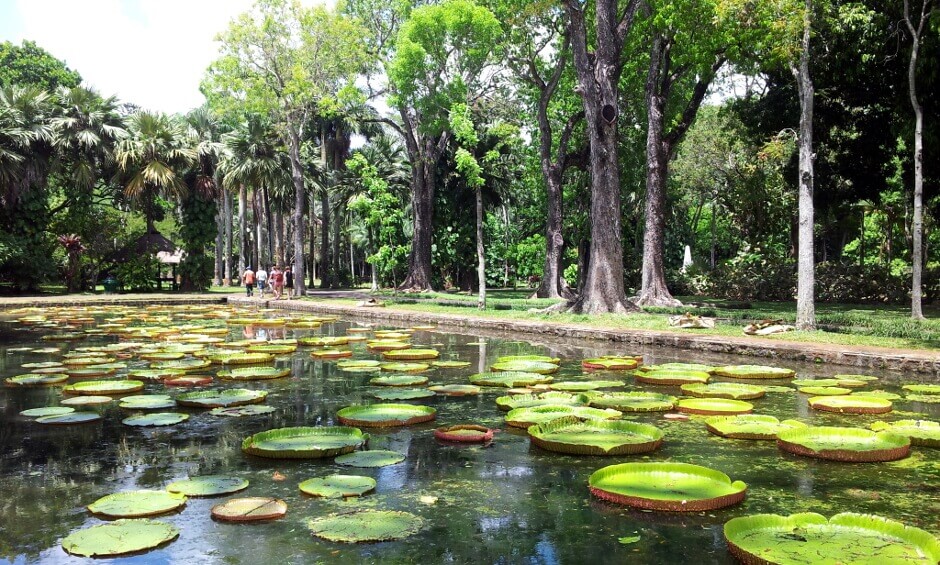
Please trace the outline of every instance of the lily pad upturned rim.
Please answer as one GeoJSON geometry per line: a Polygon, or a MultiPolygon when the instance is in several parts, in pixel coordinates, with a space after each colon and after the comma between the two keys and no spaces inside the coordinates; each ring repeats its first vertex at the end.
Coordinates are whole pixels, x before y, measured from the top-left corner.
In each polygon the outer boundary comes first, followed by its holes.
{"type": "Polygon", "coordinates": [[[266,400],[268,392],[262,390],[240,389],[223,389],[225,390],[198,391],[185,393],[176,397],[176,402],[182,406],[200,408],[207,408],[230,407],[261,403],[266,400]]]}
{"type": "Polygon", "coordinates": [[[129,426],[144,427],[153,427],[174,425],[189,420],[189,415],[184,413],[170,412],[156,412],[154,413],[148,413],[131,416],[122,420],[122,423],[129,426]]]}
{"type": "Polygon", "coordinates": [[[481,388],[474,385],[452,384],[446,385],[434,385],[429,387],[429,389],[436,394],[447,396],[474,396],[480,394],[481,388]]]}
{"type": "Polygon", "coordinates": [[[140,391],[145,387],[143,381],[129,380],[112,380],[110,381],[85,381],[66,386],[62,389],[65,394],[82,395],[116,395],[140,391]]]}
{"type": "MultiPolygon", "coordinates": [[[[829,532],[825,539],[832,539],[839,529],[848,529],[857,535],[862,530],[867,530],[882,538],[887,537],[892,542],[884,545],[890,548],[900,542],[911,545],[931,563],[940,562],[940,540],[925,530],[909,526],[897,521],[875,515],[846,512],[838,514],[829,519],[817,513],[798,513],[785,516],[774,514],[759,514],[734,518],[725,523],[723,532],[730,551],[737,559],[749,564],[775,563],[774,555],[769,554],[765,545],[749,546],[747,541],[755,539],[754,533],[759,530],[769,530],[783,534],[773,536],[775,544],[797,542],[810,553],[806,556],[808,562],[817,559],[836,558],[841,561],[844,557],[844,544],[833,546],[831,554],[820,550],[821,544],[806,534],[821,529],[829,532]],[[795,531],[805,532],[801,537],[787,536],[795,531]]],[[[878,558],[866,549],[866,557],[878,558]]]]}
{"type": "Polygon", "coordinates": [[[545,361],[541,361],[520,359],[505,361],[498,361],[490,367],[491,371],[497,372],[512,371],[517,371],[537,373],[542,375],[556,373],[559,369],[558,364],[545,361]]]}
{"type": "Polygon", "coordinates": [[[506,371],[502,372],[497,372],[477,373],[469,376],[469,382],[474,385],[483,386],[512,388],[518,386],[528,386],[536,384],[546,384],[553,381],[553,377],[530,372],[514,371],[506,371]]]}
{"type": "Polygon", "coordinates": [[[587,420],[575,417],[564,417],[531,426],[527,429],[531,442],[544,450],[561,453],[580,455],[596,455],[607,456],[640,454],[652,452],[661,446],[664,436],[662,430],[649,424],[624,420],[587,420]],[[552,438],[553,434],[562,433],[573,428],[587,429],[590,433],[586,439],[570,439],[552,438]],[[619,443],[603,446],[591,441],[591,437],[598,434],[623,435],[623,441],[619,443]]]}
{"type": "Polygon", "coordinates": [[[113,518],[134,518],[154,516],[169,513],[185,506],[187,500],[187,496],[162,490],[133,490],[114,493],[102,497],[86,507],[92,514],[113,518]]]}
{"type": "Polygon", "coordinates": [[[476,424],[457,424],[459,425],[446,426],[435,429],[433,433],[435,438],[442,441],[465,443],[485,443],[492,440],[494,435],[495,430],[476,424]],[[460,431],[467,432],[477,432],[460,434],[460,431]]]}
{"type": "Polygon", "coordinates": [[[308,496],[331,498],[344,498],[361,496],[375,489],[377,482],[373,478],[360,475],[331,474],[326,476],[307,479],[298,485],[299,490],[308,496]]]}
{"type": "Polygon", "coordinates": [[[387,376],[381,376],[375,377],[369,380],[369,384],[378,386],[401,387],[420,386],[428,383],[429,379],[425,376],[413,375],[391,375],[387,376]]]}
{"type": "Polygon", "coordinates": [[[909,438],[912,446],[933,447],[940,447],[940,422],[929,420],[917,420],[909,419],[890,422],[874,422],[869,425],[870,429],[874,431],[886,431],[909,438]]]}
{"type": "Polygon", "coordinates": [[[893,404],[891,401],[885,399],[869,397],[848,396],[818,396],[809,398],[808,403],[813,409],[830,412],[854,414],[881,414],[891,412],[893,404]]]}
{"type": "Polygon", "coordinates": [[[249,485],[249,481],[239,477],[224,475],[204,475],[173,481],[165,487],[168,492],[181,494],[191,497],[209,497],[229,494],[246,489],[249,485]]]}
{"type": "Polygon", "coordinates": [[[857,428],[818,426],[809,426],[780,432],[777,438],[778,449],[802,456],[844,462],[885,462],[906,458],[910,452],[911,441],[907,437],[889,432],[878,432],[857,428]],[[851,439],[877,439],[883,443],[881,447],[864,449],[860,448],[814,449],[811,445],[815,437],[839,437],[851,439]]]}
{"type": "Polygon", "coordinates": [[[717,415],[740,414],[750,413],[754,409],[753,404],[745,401],[722,398],[687,398],[678,400],[676,408],[679,412],[700,415],[717,415]]]}
{"type": "Polygon", "coordinates": [[[409,348],[405,349],[385,351],[382,354],[383,358],[392,361],[397,361],[401,360],[410,361],[416,361],[437,359],[441,353],[438,350],[429,348],[409,348]]]}
{"type": "Polygon", "coordinates": [[[325,516],[308,520],[307,524],[314,536],[334,542],[353,543],[389,541],[403,539],[420,531],[424,522],[421,518],[409,512],[384,510],[360,510],[352,512],[325,516]]]}
{"type": "Polygon", "coordinates": [[[591,358],[582,360],[581,365],[583,369],[590,370],[608,370],[612,371],[631,370],[636,369],[641,362],[633,356],[618,357],[612,356],[607,357],[591,358]]]}
{"type": "Polygon", "coordinates": [[[599,498],[615,503],[648,510],[686,512],[695,512],[708,511],[726,507],[740,502],[746,497],[747,485],[741,481],[732,481],[729,476],[720,471],[706,467],[687,463],[649,463],[642,462],[617,464],[602,468],[592,474],[588,482],[591,493],[599,498]],[[659,487],[664,492],[676,493],[671,484],[651,478],[658,474],[685,475],[712,483],[716,495],[693,499],[687,498],[643,496],[626,492],[617,492],[607,485],[605,489],[604,481],[618,475],[630,475],[649,476],[644,482],[646,487],[643,492],[651,494],[659,487]]]}
{"type": "Polygon", "coordinates": [[[702,371],[671,371],[655,370],[657,371],[639,372],[635,373],[634,377],[636,381],[647,384],[669,386],[678,386],[697,383],[702,384],[707,383],[711,377],[709,373],[702,371]]]}
{"type": "Polygon", "coordinates": [[[805,427],[804,423],[794,420],[780,420],[774,416],[755,414],[738,414],[729,416],[714,416],[706,419],[705,424],[708,431],[718,436],[733,439],[762,440],[772,441],[777,439],[777,435],[782,429],[774,429],[781,426],[788,428],[805,427]]]}
{"type": "Polygon", "coordinates": [[[34,374],[30,373],[11,377],[5,379],[5,385],[13,387],[36,387],[53,386],[67,382],[70,377],[66,374],[34,374]]]}
{"type": "Polygon", "coordinates": [[[336,426],[316,426],[278,428],[264,431],[251,435],[242,442],[242,451],[251,455],[268,458],[302,458],[309,459],[330,457],[349,453],[366,444],[369,436],[356,427],[336,426]],[[309,438],[310,444],[287,447],[277,445],[277,440],[309,438]],[[333,439],[339,436],[345,436],[345,441],[335,442],[328,446],[317,446],[316,442],[317,438],[329,437],[333,439]],[[267,442],[276,442],[268,447],[263,446],[267,442]]]}
{"type": "Polygon", "coordinates": [[[283,500],[272,497],[244,497],[240,498],[234,498],[213,506],[210,511],[212,517],[220,521],[237,522],[247,522],[273,520],[283,517],[287,511],[287,503],[283,500]]]}
{"type": "Polygon", "coordinates": [[[337,417],[340,423],[349,426],[372,427],[382,427],[405,426],[431,421],[436,418],[436,410],[430,406],[390,403],[378,403],[367,405],[353,405],[340,409],[337,413],[337,417]],[[388,410],[400,412],[399,416],[389,415],[383,418],[377,418],[376,415],[388,410]]]}
{"type": "Polygon", "coordinates": [[[567,405],[554,405],[550,404],[537,406],[518,408],[509,411],[504,418],[506,422],[510,427],[526,428],[536,424],[567,416],[573,416],[583,419],[593,419],[610,420],[622,418],[622,412],[612,409],[605,409],[593,408],[582,405],[575,406],[567,405]]]}
{"type": "Polygon", "coordinates": [[[406,459],[405,455],[395,451],[387,450],[363,450],[348,453],[335,458],[334,462],[339,465],[364,468],[370,468],[383,467],[400,463],[406,459]]]}
{"type": "Polygon", "coordinates": [[[726,366],[715,367],[714,373],[719,376],[738,379],[788,379],[794,377],[796,373],[794,370],[778,367],[758,365],[728,365],[726,366]]]}
{"type": "Polygon", "coordinates": [[[766,389],[758,385],[754,385],[741,383],[717,382],[710,383],[693,383],[682,385],[681,389],[684,394],[702,398],[720,398],[736,400],[749,400],[763,397],[766,393],[766,389]]]}
{"type": "Polygon", "coordinates": [[[144,519],[120,519],[115,521],[86,528],[72,533],[61,541],[63,549],[67,554],[85,557],[111,557],[141,552],[159,547],[176,539],[179,535],[179,529],[171,524],[156,520],[144,519]]]}
{"type": "Polygon", "coordinates": [[[266,366],[254,366],[252,367],[243,367],[220,371],[216,373],[219,378],[225,380],[265,380],[282,378],[291,375],[291,368],[281,368],[266,366]]]}
{"type": "Polygon", "coordinates": [[[611,392],[587,398],[588,406],[600,408],[611,408],[623,412],[657,412],[673,410],[677,401],[677,397],[670,395],[654,392],[636,391],[630,392],[611,392]]]}

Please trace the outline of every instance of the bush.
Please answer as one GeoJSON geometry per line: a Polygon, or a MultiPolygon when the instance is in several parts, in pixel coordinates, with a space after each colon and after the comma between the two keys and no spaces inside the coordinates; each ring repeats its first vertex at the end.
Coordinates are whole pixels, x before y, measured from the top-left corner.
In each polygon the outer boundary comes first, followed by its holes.
{"type": "Polygon", "coordinates": [[[123,289],[134,291],[151,291],[156,289],[156,279],[162,265],[155,256],[143,255],[131,258],[127,261],[116,266],[114,270],[114,274],[123,289]]]}
{"type": "Polygon", "coordinates": [[[796,285],[796,262],[791,258],[774,255],[765,257],[758,248],[753,251],[742,251],[735,257],[718,266],[709,276],[710,282],[704,286],[706,293],[712,296],[721,298],[746,301],[755,300],[784,301],[792,300],[795,295],[796,285]]]}
{"type": "Polygon", "coordinates": [[[817,263],[815,285],[816,299],[821,302],[866,303],[870,302],[901,303],[909,300],[910,283],[909,276],[905,277],[877,265],[848,265],[835,262],[817,263]]]}

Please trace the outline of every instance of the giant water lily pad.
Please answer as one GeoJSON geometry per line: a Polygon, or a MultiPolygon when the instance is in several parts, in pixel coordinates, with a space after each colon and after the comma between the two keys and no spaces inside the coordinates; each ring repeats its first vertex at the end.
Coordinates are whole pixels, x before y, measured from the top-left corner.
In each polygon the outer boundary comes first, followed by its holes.
{"type": "Polygon", "coordinates": [[[495,431],[484,426],[473,424],[460,424],[458,425],[441,427],[434,430],[434,434],[435,438],[442,441],[466,443],[484,443],[492,440],[495,431]]]}
{"type": "Polygon", "coordinates": [[[129,371],[129,375],[131,378],[149,381],[159,381],[168,378],[176,377],[185,375],[187,373],[180,369],[137,369],[129,371]]]}
{"type": "Polygon", "coordinates": [[[911,442],[909,438],[889,432],[877,432],[856,428],[813,426],[809,426],[778,432],[777,442],[779,448],[788,452],[804,456],[837,461],[860,462],[869,462],[892,461],[909,456],[911,442]]]}
{"type": "Polygon", "coordinates": [[[213,380],[211,376],[207,375],[193,375],[183,374],[185,375],[168,378],[163,381],[165,386],[174,387],[201,387],[211,384],[213,380]]]}
{"type": "Polygon", "coordinates": [[[694,383],[681,386],[682,393],[692,396],[706,398],[721,398],[737,400],[745,400],[754,399],[762,397],[766,394],[766,389],[761,386],[737,383],[717,382],[715,383],[694,383]]]}
{"type": "Polygon", "coordinates": [[[779,564],[808,563],[823,565],[839,565],[847,563],[886,564],[935,564],[940,562],[940,540],[926,531],[878,516],[850,513],[837,514],[827,521],[824,516],[814,513],[799,513],[788,516],[763,514],[734,518],[724,525],[724,534],[731,553],[744,563],[779,564]]]}
{"type": "Polygon", "coordinates": [[[466,361],[450,360],[444,360],[440,361],[432,361],[431,365],[438,368],[462,368],[467,367],[471,365],[471,363],[466,361]]]}
{"type": "Polygon", "coordinates": [[[500,361],[491,366],[491,370],[495,372],[514,371],[528,372],[542,374],[551,374],[556,372],[560,369],[557,364],[545,361],[541,361],[524,359],[512,359],[514,360],[500,361]]]}
{"type": "Polygon", "coordinates": [[[356,428],[339,426],[325,426],[323,427],[291,427],[274,429],[255,434],[245,439],[242,444],[242,450],[246,453],[257,456],[271,458],[322,458],[349,453],[362,446],[366,443],[368,436],[356,428]]]}
{"type": "Polygon", "coordinates": [[[369,468],[382,467],[397,464],[405,460],[405,456],[397,452],[386,450],[368,450],[366,451],[357,451],[336,457],[335,462],[340,465],[358,467],[369,468]]]}
{"type": "Polygon", "coordinates": [[[658,448],[663,440],[663,432],[652,425],[626,421],[584,420],[574,417],[565,417],[530,426],[527,430],[532,443],[543,449],[556,452],[583,455],[619,455],[648,453],[658,448]]]}
{"type": "Polygon", "coordinates": [[[408,349],[385,351],[382,356],[387,360],[396,361],[414,361],[436,359],[440,354],[438,350],[425,348],[421,349],[416,348],[414,349],[408,349]]]}
{"type": "Polygon", "coordinates": [[[290,375],[292,371],[288,368],[279,368],[263,366],[255,367],[244,367],[220,371],[216,375],[223,380],[241,380],[245,381],[252,380],[265,380],[282,378],[290,375]]]}
{"type": "Polygon", "coordinates": [[[231,407],[264,402],[268,393],[260,390],[237,389],[227,389],[229,390],[191,392],[180,395],[175,399],[180,405],[185,406],[204,408],[231,407]]]}
{"type": "Polygon", "coordinates": [[[60,404],[68,406],[94,406],[108,404],[114,401],[114,399],[108,396],[88,395],[83,395],[70,398],[65,398],[61,400],[60,404]]]}
{"type": "Polygon", "coordinates": [[[34,422],[45,425],[68,425],[90,423],[101,420],[101,416],[95,412],[78,411],[64,414],[44,416],[37,418],[34,422]]]}
{"type": "Polygon", "coordinates": [[[812,397],[808,399],[809,405],[814,409],[823,411],[854,414],[880,414],[892,411],[892,402],[886,399],[869,397],[860,397],[852,395],[853,396],[826,396],[812,397]]]}
{"type": "Polygon", "coordinates": [[[726,474],[706,467],[683,463],[625,463],[605,467],[593,473],[589,479],[589,489],[595,496],[608,501],[644,509],[666,511],[708,511],[736,504],[745,498],[747,485],[741,481],[732,481],[726,474]]]}
{"type": "Polygon", "coordinates": [[[788,369],[768,366],[750,365],[732,365],[728,366],[716,367],[714,370],[715,374],[720,376],[741,379],[783,379],[795,377],[795,371],[788,369]]]}
{"type": "Polygon", "coordinates": [[[907,437],[911,440],[911,444],[916,446],[935,447],[940,447],[940,422],[925,420],[901,420],[894,422],[875,422],[870,424],[870,428],[875,431],[888,431],[898,435],[907,437]]]}
{"type": "Polygon", "coordinates": [[[369,340],[367,343],[367,347],[375,351],[394,351],[410,349],[412,346],[409,342],[400,340],[386,339],[381,339],[379,340],[369,340]]]}
{"type": "Polygon", "coordinates": [[[252,405],[228,407],[220,407],[212,409],[209,413],[214,416],[235,417],[239,417],[269,414],[275,412],[276,408],[270,406],[252,405]]]}
{"type": "Polygon", "coordinates": [[[224,521],[241,522],[263,521],[281,518],[286,514],[287,506],[285,501],[269,497],[248,497],[232,499],[212,507],[211,514],[213,518],[224,521]]]}
{"type": "Polygon", "coordinates": [[[404,389],[394,390],[382,390],[371,393],[373,394],[371,395],[380,400],[414,400],[433,397],[436,395],[433,391],[426,389],[404,389]]]}
{"type": "Polygon", "coordinates": [[[260,353],[274,355],[287,355],[297,350],[297,344],[269,344],[253,345],[250,346],[245,350],[249,353],[260,353]]]}
{"type": "Polygon", "coordinates": [[[98,378],[112,375],[116,373],[118,369],[110,368],[79,367],[80,368],[70,368],[65,371],[72,378],[98,378]]]}
{"type": "Polygon", "coordinates": [[[499,408],[504,411],[509,411],[518,408],[523,408],[547,405],[558,405],[581,406],[588,404],[588,398],[583,395],[578,395],[557,391],[538,394],[524,394],[498,397],[495,402],[499,408]]]}
{"type": "Polygon", "coordinates": [[[269,353],[249,353],[222,354],[211,355],[206,358],[213,364],[219,364],[224,366],[243,365],[261,364],[270,362],[274,359],[274,355],[269,353]]]}
{"type": "Polygon", "coordinates": [[[167,513],[183,507],[186,503],[187,497],[182,494],[163,491],[145,490],[138,490],[114,493],[103,497],[86,507],[93,513],[113,518],[128,518],[152,516],[167,513]]]}
{"type": "Polygon", "coordinates": [[[346,336],[319,336],[317,337],[309,337],[301,338],[298,340],[300,344],[305,346],[326,347],[332,347],[349,344],[350,339],[346,336]]]}
{"type": "Polygon", "coordinates": [[[478,373],[470,376],[469,380],[471,384],[481,386],[504,387],[509,388],[549,383],[554,379],[552,377],[530,372],[508,371],[502,372],[478,373]]]}
{"type": "Polygon", "coordinates": [[[680,399],[677,403],[677,408],[679,412],[703,415],[718,415],[739,414],[750,413],[753,409],[753,404],[744,401],[721,398],[692,398],[690,399],[680,399]]]}
{"type": "Polygon", "coordinates": [[[940,403],[940,395],[936,394],[908,394],[905,396],[905,400],[912,402],[929,403],[940,403]]]}
{"type": "Polygon", "coordinates": [[[931,394],[940,395],[940,384],[908,384],[902,386],[903,389],[914,393],[923,394],[931,394]]]}
{"type": "Polygon", "coordinates": [[[392,376],[385,376],[375,377],[370,380],[369,384],[380,386],[404,387],[413,386],[418,386],[426,384],[429,381],[427,377],[411,375],[394,375],[392,376]]]}
{"type": "Polygon", "coordinates": [[[119,406],[126,409],[145,410],[150,410],[170,408],[176,406],[176,402],[168,395],[155,394],[153,395],[134,395],[121,398],[119,406]]]}
{"type": "Polygon", "coordinates": [[[632,370],[637,368],[640,362],[636,357],[622,357],[611,356],[607,357],[593,358],[583,360],[581,364],[583,369],[590,370],[608,370],[612,371],[621,370],[632,370]]]}
{"type": "Polygon", "coordinates": [[[146,519],[123,519],[77,531],[63,539],[62,547],[69,554],[86,557],[109,557],[140,552],[158,547],[177,538],[180,531],[173,525],[159,521],[146,519]]]}
{"type": "Polygon", "coordinates": [[[51,416],[58,416],[68,414],[75,412],[74,408],[66,406],[51,406],[49,407],[43,407],[24,410],[19,413],[19,415],[32,418],[37,418],[51,416]]]}
{"type": "Polygon", "coordinates": [[[337,412],[338,421],[345,425],[369,427],[381,427],[410,425],[434,420],[437,411],[431,407],[405,404],[381,403],[366,406],[357,405],[344,408],[337,412]]]}
{"type": "Polygon", "coordinates": [[[852,394],[856,397],[866,397],[877,398],[894,401],[895,400],[901,400],[902,396],[898,394],[881,390],[874,390],[872,391],[865,391],[855,392],[852,394]]]}
{"type": "Polygon", "coordinates": [[[172,482],[165,488],[168,492],[181,494],[191,497],[208,497],[234,493],[246,489],[250,482],[239,477],[220,475],[205,475],[172,482]]]}
{"type": "Polygon", "coordinates": [[[412,362],[393,362],[389,363],[383,363],[380,367],[382,371],[397,372],[421,372],[430,368],[430,365],[426,363],[412,362]]]}
{"type": "Polygon", "coordinates": [[[166,361],[182,359],[187,355],[183,352],[155,351],[157,352],[146,352],[140,354],[140,359],[148,361],[166,361]]]}
{"type": "Polygon", "coordinates": [[[592,396],[588,400],[589,406],[600,408],[611,408],[623,412],[642,412],[665,411],[673,409],[677,400],[675,396],[668,395],[652,392],[613,392],[592,396]]]}
{"type": "Polygon", "coordinates": [[[557,365],[561,362],[560,358],[543,355],[530,354],[532,355],[519,355],[501,356],[496,359],[498,363],[517,361],[531,361],[549,363],[557,365]]]}
{"type": "Polygon", "coordinates": [[[335,474],[324,477],[311,478],[299,484],[299,489],[306,494],[319,497],[336,498],[359,496],[375,489],[376,481],[369,477],[354,475],[343,475],[335,474]]]}
{"type": "Polygon", "coordinates": [[[112,381],[87,381],[73,384],[63,388],[63,392],[67,394],[82,395],[112,395],[123,394],[140,391],[144,386],[144,382],[133,380],[114,380],[112,381]]]}
{"type": "Polygon", "coordinates": [[[25,374],[4,379],[7,386],[31,387],[48,386],[52,386],[65,383],[69,378],[67,374],[25,374]]]}
{"type": "Polygon", "coordinates": [[[589,381],[568,381],[554,382],[549,385],[550,390],[569,392],[583,392],[605,388],[615,388],[624,386],[624,382],[612,380],[593,380],[589,381]]]}
{"type": "Polygon", "coordinates": [[[337,362],[336,367],[342,370],[352,372],[369,372],[381,370],[381,362],[376,360],[354,360],[348,359],[337,362]]]}
{"type": "Polygon", "coordinates": [[[479,394],[481,392],[481,388],[474,385],[466,385],[453,384],[449,385],[438,385],[430,386],[429,390],[437,394],[447,396],[470,396],[479,394]]]}
{"type": "Polygon", "coordinates": [[[808,387],[802,387],[798,389],[799,392],[814,396],[844,396],[852,393],[852,389],[832,386],[810,386],[808,387]]]}
{"type": "Polygon", "coordinates": [[[532,425],[542,423],[565,416],[571,416],[583,419],[596,419],[601,420],[618,419],[622,416],[621,412],[611,409],[601,409],[582,406],[547,405],[522,408],[517,408],[509,411],[505,417],[507,424],[514,427],[527,428],[532,425]]]}
{"type": "Polygon", "coordinates": [[[157,412],[137,415],[126,418],[122,421],[123,424],[137,427],[154,427],[174,425],[185,421],[189,419],[188,414],[169,412],[157,412]]]}
{"type": "Polygon", "coordinates": [[[351,543],[387,541],[403,539],[417,533],[423,525],[422,519],[408,512],[393,511],[363,510],[354,512],[321,517],[309,520],[307,524],[312,533],[316,536],[329,541],[351,543]]]}
{"type": "Polygon", "coordinates": [[[637,370],[641,372],[658,371],[689,371],[713,373],[715,368],[713,366],[699,363],[691,363],[672,362],[668,363],[644,366],[639,367],[637,370]]]}
{"type": "Polygon", "coordinates": [[[725,438],[759,440],[776,440],[779,433],[786,430],[805,427],[804,423],[794,420],[779,421],[775,416],[751,414],[741,414],[730,416],[717,416],[706,419],[706,427],[709,432],[725,438]]]}
{"type": "Polygon", "coordinates": [[[635,374],[636,381],[648,384],[667,386],[679,386],[687,384],[707,383],[711,376],[709,373],[701,371],[691,371],[655,370],[657,371],[639,372],[635,374]]]}
{"type": "Polygon", "coordinates": [[[208,367],[211,365],[211,361],[204,359],[182,359],[175,361],[166,361],[154,363],[150,365],[150,369],[163,370],[177,370],[187,372],[197,371],[208,367]]]}

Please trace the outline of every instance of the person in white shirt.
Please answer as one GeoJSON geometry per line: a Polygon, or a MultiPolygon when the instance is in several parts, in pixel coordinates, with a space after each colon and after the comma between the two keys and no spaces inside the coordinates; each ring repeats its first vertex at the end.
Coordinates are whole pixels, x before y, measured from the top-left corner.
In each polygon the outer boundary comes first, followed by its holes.
{"type": "Polygon", "coordinates": [[[258,285],[259,294],[259,298],[263,299],[268,277],[268,273],[263,267],[259,267],[255,274],[258,285]]]}

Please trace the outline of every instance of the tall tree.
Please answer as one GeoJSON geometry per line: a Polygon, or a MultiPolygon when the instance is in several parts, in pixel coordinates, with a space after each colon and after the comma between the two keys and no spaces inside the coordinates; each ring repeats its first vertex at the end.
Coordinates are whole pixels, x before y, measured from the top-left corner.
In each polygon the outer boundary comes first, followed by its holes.
{"type": "Polygon", "coordinates": [[[8,41],[0,43],[0,87],[14,85],[22,87],[30,86],[39,88],[50,93],[55,91],[62,87],[71,89],[79,86],[82,80],[78,72],[71,69],[62,61],[57,59],[45,50],[32,41],[24,40],[20,47],[8,41]]]}
{"type": "Polygon", "coordinates": [[[798,225],[797,304],[796,327],[801,330],[814,330],[816,326],[814,290],[815,279],[814,236],[814,217],[813,196],[814,182],[813,127],[814,89],[810,71],[810,41],[813,17],[813,0],[805,0],[803,15],[803,28],[798,60],[790,63],[790,68],[797,84],[800,106],[800,117],[798,135],[799,170],[798,199],[799,216],[798,225]]]}

